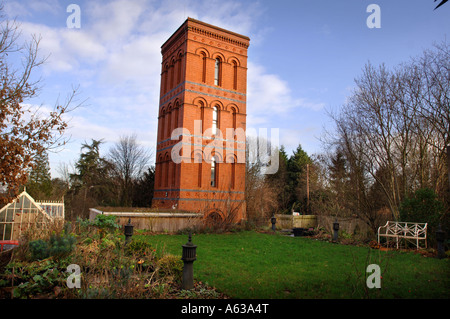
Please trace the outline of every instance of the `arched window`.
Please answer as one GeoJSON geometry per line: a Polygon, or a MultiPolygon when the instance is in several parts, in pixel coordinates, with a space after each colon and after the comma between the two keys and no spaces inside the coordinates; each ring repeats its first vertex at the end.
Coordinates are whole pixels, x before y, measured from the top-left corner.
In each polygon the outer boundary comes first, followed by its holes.
{"type": "Polygon", "coordinates": [[[237,115],[236,110],[233,106],[233,108],[231,108],[232,114],[232,125],[234,130],[236,130],[237,126],[237,115]]]}
{"type": "Polygon", "coordinates": [[[218,110],[217,106],[214,106],[213,108],[212,125],[212,133],[214,136],[217,132],[218,124],[218,110]]]}
{"type": "Polygon", "coordinates": [[[200,102],[201,117],[200,118],[201,120],[201,124],[200,131],[203,136],[204,131],[204,127],[205,113],[204,115],[205,111],[205,108],[203,102],[200,102]]]}
{"type": "Polygon", "coordinates": [[[236,184],[235,182],[236,178],[236,158],[234,157],[232,158],[231,169],[231,188],[234,189],[236,184]]]}
{"type": "Polygon", "coordinates": [[[203,154],[199,152],[198,152],[194,154],[194,165],[197,165],[198,170],[197,173],[198,174],[197,177],[198,178],[197,183],[197,185],[200,189],[202,185],[202,156],[203,154]]]}
{"type": "Polygon", "coordinates": [[[164,167],[163,165],[164,169],[163,168],[164,175],[163,186],[169,186],[169,156],[167,153],[165,156],[164,167]]]}
{"type": "Polygon", "coordinates": [[[233,89],[236,90],[237,90],[237,75],[238,69],[237,62],[235,61],[233,61],[233,89]]]}
{"type": "Polygon", "coordinates": [[[172,163],[172,168],[171,185],[174,186],[175,186],[176,182],[176,174],[177,164],[172,161],[169,163],[172,163]]]}
{"type": "Polygon", "coordinates": [[[170,79],[170,88],[171,90],[174,86],[175,78],[175,60],[172,60],[170,68],[170,74],[171,72],[170,79]]]}
{"type": "Polygon", "coordinates": [[[220,58],[216,58],[215,63],[214,83],[214,85],[219,86],[221,85],[220,81],[221,73],[221,62],[220,58]]]}
{"type": "Polygon", "coordinates": [[[170,138],[171,134],[171,120],[172,110],[170,110],[172,109],[168,110],[167,115],[167,126],[166,124],[167,131],[165,136],[168,138],[170,138]]]}
{"type": "Polygon", "coordinates": [[[182,56],[183,55],[179,54],[178,61],[177,60],[178,66],[178,72],[177,70],[178,75],[178,79],[177,83],[179,84],[181,83],[182,75],[182,56]]]}
{"type": "Polygon", "coordinates": [[[178,128],[178,122],[179,118],[178,120],[179,114],[179,102],[177,102],[175,106],[175,109],[173,110],[174,114],[173,121],[172,119],[173,124],[173,128],[172,129],[174,130],[178,128]]]}
{"type": "Polygon", "coordinates": [[[161,188],[162,184],[163,178],[163,159],[162,154],[160,154],[158,163],[159,167],[158,174],[159,174],[158,179],[158,184],[161,188]]]}
{"type": "Polygon", "coordinates": [[[217,187],[218,164],[216,158],[217,160],[216,156],[213,156],[211,160],[211,186],[213,187],[217,187]]]}
{"type": "Polygon", "coordinates": [[[163,93],[166,93],[168,90],[168,82],[169,72],[169,68],[167,64],[165,65],[164,76],[163,74],[164,78],[164,84],[163,93]]]}
{"type": "Polygon", "coordinates": [[[160,138],[163,139],[164,139],[165,135],[164,136],[165,132],[165,112],[164,108],[161,112],[160,121],[161,125],[160,126],[160,138]]]}
{"type": "Polygon", "coordinates": [[[201,54],[202,58],[202,82],[205,83],[206,83],[206,61],[207,63],[206,53],[202,52],[201,54]]]}

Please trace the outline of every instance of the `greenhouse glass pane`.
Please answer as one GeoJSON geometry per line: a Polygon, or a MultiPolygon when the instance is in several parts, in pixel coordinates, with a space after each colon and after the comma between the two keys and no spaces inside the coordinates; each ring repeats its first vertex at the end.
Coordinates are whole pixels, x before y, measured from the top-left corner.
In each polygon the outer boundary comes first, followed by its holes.
{"type": "Polygon", "coordinates": [[[23,202],[23,206],[21,207],[25,208],[29,208],[31,204],[31,201],[25,196],[22,197],[23,202]]]}
{"type": "MultiPolygon", "coordinates": [[[[8,222],[12,222],[14,220],[14,216],[15,210],[11,207],[7,209],[6,220],[8,222]]],[[[19,211],[16,212],[19,213],[19,211]]]]}

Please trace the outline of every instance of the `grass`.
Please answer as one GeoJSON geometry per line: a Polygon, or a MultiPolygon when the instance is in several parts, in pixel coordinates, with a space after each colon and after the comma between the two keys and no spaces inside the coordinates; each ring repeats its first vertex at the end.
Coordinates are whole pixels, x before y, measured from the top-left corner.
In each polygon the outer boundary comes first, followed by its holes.
{"type": "MultiPolygon", "coordinates": [[[[193,241],[197,246],[197,259],[194,263],[194,276],[197,281],[207,282],[219,291],[232,298],[260,299],[317,298],[323,299],[338,298],[450,298],[450,270],[449,259],[439,260],[435,258],[427,258],[413,252],[389,251],[379,251],[367,247],[349,246],[299,237],[290,237],[279,234],[267,234],[255,232],[239,232],[228,234],[194,234],[193,241]],[[381,289],[368,289],[366,285],[366,277],[372,273],[366,273],[366,267],[370,264],[378,264],[381,269],[381,289]]],[[[136,235],[146,238],[160,252],[164,251],[181,256],[181,246],[187,242],[187,235],[136,235]]]]}

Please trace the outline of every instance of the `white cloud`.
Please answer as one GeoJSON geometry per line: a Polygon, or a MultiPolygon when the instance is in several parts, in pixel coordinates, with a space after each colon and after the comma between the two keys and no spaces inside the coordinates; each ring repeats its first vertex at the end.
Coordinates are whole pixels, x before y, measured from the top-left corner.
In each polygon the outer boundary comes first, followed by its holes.
{"type": "Polygon", "coordinates": [[[249,114],[247,123],[254,125],[264,124],[264,122],[268,122],[277,116],[286,116],[293,110],[297,108],[303,108],[314,111],[318,111],[324,108],[325,104],[310,101],[305,98],[295,96],[288,83],[277,75],[268,73],[263,66],[248,62],[248,97],[247,101],[248,107],[247,113],[249,114]],[[252,114],[257,114],[257,116],[252,116],[252,114]]]}
{"type": "Polygon", "coordinates": [[[57,14],[63,10],[58,0],[43,0],[39,1],[31,0],[25,0],[15,1],[9,0],[4,3],[4,8],[5,12],[10,18],[14,18],[17,16],[30,16],[34,13],[57,14]]]}
{"type": "Polygon", "coordinates": [[[86,7],[83,11],[83,15],[87,16],[87,21],[85,25],[97,38],[101,43],[118,44],[124,42],[135,29],[139,20],[143,15],[146,9],[146,5],[148,2],[141,0],[117,0],[115,1],[109,1],[105,3],[104,1],[91,1],[87,3],[86,7]]]}
{"type": "Polygon", "coordinates": [[[208,1],[204,1],[200,3],[201,9],[198,18],[206,22],[240,34],[247,35],[251,33],[256,18],[260,16],[264,10],[259,4],[258,2],[245,2],[229,1],[213,0],[208,1]]]}
{"type": "Polygon", "coordinates": [[[287,82],[283,81],[278,75],[267,73],[263,66],[248,62],[248,107],[252,110],[247,112],[251,113],[264,114],[268,115],[284,113],[299,104],[292,97],[287,82]]]}
{"type": "Polygon", "coordinates": [[[156,42],[153,36],[140,36],[127,43],[123,44],[121,48],[110,53],[104,67],[100,72],[102,82],[112,84],[122,84],[126,82],[138,83],[141,88],[147,87],[151,84],[156,84],[155,81],[159,81],[160,63],[155,62],[161,59],[159,46],[154,45],[156,42]]]}
{"type": "MultiPolygon", "coordinates": [[[[156,142],[156,120],[159,97],[161,58],[161,46],[188,16],[258,39],[259,44],[264,39],[263,34],[268,29],[255,29],[255,22],[265,10],[256,2],[221,1],[217,0],[153,1],[136,0],[130,1],[117,0],[113,1],[88,1],[81,3],[81,29],[67,29],[64,18],[60,27],[52,27],[40,23],[22,22],[23,34],[42,34],[42,40],[40,44],[41,54],[50,56],[44,68],[46,78],[51,80],[53,76],[69,79],[74,83],[81,83],[83,93],[89,96],[89,105],[73,114],[69,125],[68,134],[77,142],[104,139],[109,142],[114,141],[121,135],[136,133],[143,144],[151,146],[156,142]]],[[[276,115],[284,116],[295,108],[319,109],[321,105],[295,96],[288,83],[276,74],[271,74],[261,65],[249,62],[248,67],[248,112],[247,126],[260,126],[268,123],[276,115]]],[[[63,83],[52,83],[52,89],[63,87],[63,83]]],[[[16,11],[26,9],[16,4],[16,11]]],[[[65,8],[62,8],[61,16],[66,17],[65,8]]]]}

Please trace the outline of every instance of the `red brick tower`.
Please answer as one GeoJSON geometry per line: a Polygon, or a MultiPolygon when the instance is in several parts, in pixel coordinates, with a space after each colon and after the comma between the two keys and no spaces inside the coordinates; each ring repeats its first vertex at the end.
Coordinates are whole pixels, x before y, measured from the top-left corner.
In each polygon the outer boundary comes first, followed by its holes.
{"type": "Polygon", "coordinates": [[[245,145],[247,66],[247,51],[249,44],[249,38],[194,19],[188,18],[162,46],[162,64],[156,162],[155,188],[153,202],[155,208],[200,212],[207,218],[237,222],[245,218],[245,145]]]}

